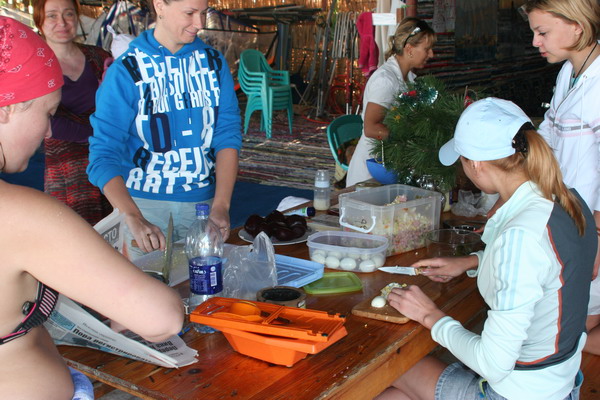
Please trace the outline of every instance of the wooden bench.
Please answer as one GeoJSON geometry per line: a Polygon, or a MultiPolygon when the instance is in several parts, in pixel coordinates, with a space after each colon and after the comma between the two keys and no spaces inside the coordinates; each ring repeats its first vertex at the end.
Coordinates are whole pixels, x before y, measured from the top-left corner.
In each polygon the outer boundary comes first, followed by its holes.
{"type": "Polygon", "coordinates": [[[584,376],[584,381],[581,389],[580,400],[595,400],[600,399],[600,356],[592,355],[584,352],[581,366],[584,376]]]}

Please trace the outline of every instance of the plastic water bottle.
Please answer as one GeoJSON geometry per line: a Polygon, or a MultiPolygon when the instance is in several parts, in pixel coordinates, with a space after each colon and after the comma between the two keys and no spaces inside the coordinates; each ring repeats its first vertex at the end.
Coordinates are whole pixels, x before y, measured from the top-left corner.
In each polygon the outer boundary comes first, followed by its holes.
{"type": "MultiPolygon", "coordinates": [[[[197,203],[196,208],[197,219],[189,228],[186,237],[185,251],[188,259],[190,283],[190,293],[188,301],[190,311],[194,310],[197,306],[209,298],[220,294],[223,290],[222,258],[223,252],[223,240],[218,228],[209,218],[209,205],[204,203],[197,203]]],[[[212,328],[198,324],[194,324],[194,328],[200,332],[215,332],[212,328]]]]}
{"type": "Polygon", "coordinates": [[[330,176],[328,170],[317,170],[315,178],[314,194],[313,205],[316,210],[328,210],[330,206],[331,191],[330,182],[330,176]]]}

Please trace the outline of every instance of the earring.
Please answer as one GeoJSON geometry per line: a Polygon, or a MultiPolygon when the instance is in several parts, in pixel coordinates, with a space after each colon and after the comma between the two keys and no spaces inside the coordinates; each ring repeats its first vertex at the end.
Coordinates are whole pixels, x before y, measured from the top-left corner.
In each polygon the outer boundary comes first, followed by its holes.
{"type": "Polygon", "coordinates": [[[158,17],[159,19],[163,19],[163,15],[159,15],[158,17]]]}
{"type": "Polygon", "coordinates": [[[409,53],[409,57],[412,58],[413,58],[413,54],[411,53],[409,53]]]}

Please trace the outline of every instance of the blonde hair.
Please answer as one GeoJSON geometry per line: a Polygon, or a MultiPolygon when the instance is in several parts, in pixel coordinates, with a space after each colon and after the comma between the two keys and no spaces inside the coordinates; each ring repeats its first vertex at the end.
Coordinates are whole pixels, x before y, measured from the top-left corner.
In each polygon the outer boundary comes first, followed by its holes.
{"type": "Polygon", "coordinates": [[[394,36],[389,38],[389,49],[385,55],[386,59],[396,54],[403,55],[403,50],[408,43],[415,47],[427,38],[431,41],[431,45],[435,44],[436,38],[435,32],[433,30],[427,23],[419,19],[411,17],[407,17],[400,22],[397,27],[394,36]],[[417,32],[414,32],[416,28],[421,29],[417,32]]]}
{"type": "Polygon", "coordinates": [[[557,201],[574,221],[581,236],[585,233],[586,222],[582,210],[582,205],[575,195],[569,190],[563,182],[563,178],[557,161],[552,150],[539,133],[532,129],[530,124],[525,124],[516,135],[524,134],[528,146],[527,155],[517,152],[511,156],[488,162],[503,171],[509,173],[519,170],[525,173],[529,180],[537,184],[543,197],[551,201],[557,201]]]}
{"type": "Polygon", "coordinates": [[[527,0],[523,6],[526,13],[536,10],[542,11],[550,13],[554,16],[563,20],[568,23],[577,24],[582,28],[582,33],[577,42],[567,50],[580,51],[589,46],[595,44],[600,34],[600,6],[597,0],[527,0]]]}

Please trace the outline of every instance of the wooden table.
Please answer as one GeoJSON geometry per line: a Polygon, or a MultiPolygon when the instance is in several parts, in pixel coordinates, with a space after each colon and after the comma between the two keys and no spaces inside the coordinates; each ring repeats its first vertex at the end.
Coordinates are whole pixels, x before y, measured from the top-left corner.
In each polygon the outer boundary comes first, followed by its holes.
{"type": "MultiPolygon", "coordinates": [[[[227,398],[263,400],[268,399],[371,399],[387,387],[398,375],[412,366],[436,347],[428,330],[413,322],[401,325],[354,316],[350,312],[357,303],[375,295],[391,281],[422,285],[439,285],[422,276],[412,277],[388,274],[379,271],[372,273],[358,273],[363,285],[362,292],[333,295],[308,295],[306,308],[335,312],[347,315],[346,326],[349,334],[337,343],[317,354],[308,356],[291,367],[277,366],[236,353],[221,333],[201,335],[192,330],[183,336],[186,343],[198,351],[198,363],[178,369],[169,369],[131,360],[92,349],[59,345],[59,350],[69,365],[81,371],[92,378],[142,398],[161,399],[223,399],[227,398]]],[[[467,326],[477,323],[483,316],[484,304],[476,288],[475,280],[465,277],[440,286],[441,295],[436,302],[444,311],[467,326]]],[[[386,265],[406,265],[425,256],[425,249],[418,250],[387,258],[386,265]]],[[[276,253],[308,259],[308,247],[303,244],[276,246],[276,253]]],[[[230,243],[243,244],[234,230],[230,243]]],[[[183,285],[180,289],[186,297],[186,289],[183,285]]]]}

